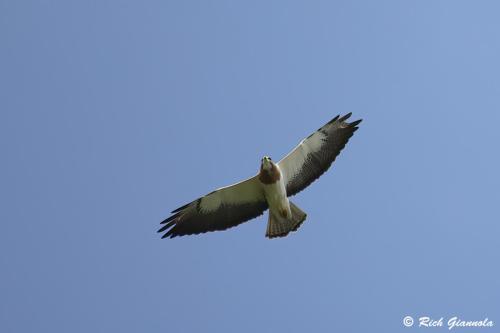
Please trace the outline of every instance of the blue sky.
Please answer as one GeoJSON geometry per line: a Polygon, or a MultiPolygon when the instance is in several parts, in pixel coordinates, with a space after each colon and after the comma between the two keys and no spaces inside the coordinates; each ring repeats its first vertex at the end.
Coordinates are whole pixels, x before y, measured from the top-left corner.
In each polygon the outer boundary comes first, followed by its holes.
{"type": "Polygon", "coordinates": [[[459,317],[470,320],[493,319],[500,326],[499,204],[500,38],[499,4],[495,1],[451,1],[0,1],[0,118],[2,230],[0,237],[0,331],[5,332],[403,332],[422,330],[402,326],[403,316],[459,317]],[[279,241],[264,238],[267,215],[228,231],[161,241],[156,231],[169,211],[218,187],[255,174],[263,154],[279,159],[305,137],[335,115],[349,112],[365,120],[331,170],[293,201],[309,215],[299,231],[279,241]]]}

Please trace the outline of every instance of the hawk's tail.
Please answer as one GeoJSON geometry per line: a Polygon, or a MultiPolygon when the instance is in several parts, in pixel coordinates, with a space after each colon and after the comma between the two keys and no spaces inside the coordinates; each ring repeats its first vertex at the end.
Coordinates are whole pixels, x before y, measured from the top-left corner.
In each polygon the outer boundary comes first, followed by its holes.
{"type": "Polygon", "coordinates": [[[299,228],[302,223],[306,218],[307,214],[290,201],[289,203],[292,215],[293,216],[289,219],[282,217],[278,212],[274,212],[269,209],[269,217],[266,234],[266,237],[270,238],[281,237],[287,236],[289,232],[295,231],[299,228]]]}

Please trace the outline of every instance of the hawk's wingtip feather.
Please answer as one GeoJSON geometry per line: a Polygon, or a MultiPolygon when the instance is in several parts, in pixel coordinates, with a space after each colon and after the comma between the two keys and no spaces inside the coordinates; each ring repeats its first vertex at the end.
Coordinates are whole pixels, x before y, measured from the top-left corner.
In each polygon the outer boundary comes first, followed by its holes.
{"type": "Polygon", "coordinates": [[[338,115],[336,116],[331,120],[327,123],[330,124],[336,121],[340,116],[341,115],[338,115]]]}
{"type": "Polygon", "coordinates": [[[169,222],[173,220],[178,217],[178,215],[180,214],[176,213],[175,214],[166,219],[161,222],[160,223],[160,224],[164,224],[169,222]]]}
{"type": "Polygon", "coordinates": [[[346,120],[350,117],[351,117],[352,113],[353,112],[350,112],[340,118],[339,121],[340,122],[342,122],[346,120]]]}
{"type": "Polygon", "coordinates": [[[173,214],[177,213],[182,210],[186,208],[190,205],[191,205],[191,203],[187,203],[189,204],[186,204],[172,211],[171,214],[173,214]]]}
{"type": "Polygon", "coordinates": [[[351,127],[355,127],[356,126],[363,121],[361,120],[363,119],[358,119],[360,120],[357,120],[349,124],[351,127]]]}

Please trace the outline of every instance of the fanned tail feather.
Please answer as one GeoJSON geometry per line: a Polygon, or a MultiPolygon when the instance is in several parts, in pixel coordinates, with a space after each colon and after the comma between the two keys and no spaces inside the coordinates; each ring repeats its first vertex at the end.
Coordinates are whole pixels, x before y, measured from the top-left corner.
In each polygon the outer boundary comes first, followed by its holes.
{"type": "Polygon", "coordinates": [[[269,217],[266,234],[266,237],[271,238],[282,237],[287,236],[290,232],[295,231],[299,228],[306,218],[307,214],[304,212],[294,204],[290,201],[290,206],[292,217],[289,219],[282,217],[279,213],[269,210],[269,217]]]}

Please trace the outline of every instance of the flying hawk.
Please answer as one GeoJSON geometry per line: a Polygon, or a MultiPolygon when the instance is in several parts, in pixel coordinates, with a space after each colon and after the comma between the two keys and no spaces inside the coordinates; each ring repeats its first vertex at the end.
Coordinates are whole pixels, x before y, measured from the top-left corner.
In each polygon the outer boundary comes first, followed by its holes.
{"type": "Polygon", "coordinates": [[[158,232],[165,232],[162,238],[188,235],[228,229],[261,215],[269,208],[269,216],[266,234],[267,238],[283,237],[292,231],[296,231],[306,218],[306,214],[288,199],[305,188],[323,174],[330,166],[356,130],[362,119],[349,123],[345,121],[352,115],[350,113],[342,117],[337,116],[301,142],[290,153],[276,164],[269,156],[262,157],[259,173],[253,177],[232,185],[220,188],[202,197],[172,211],[172,215],[162,222],[163,226],[158,232]]]}

